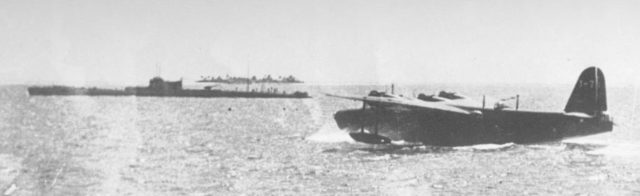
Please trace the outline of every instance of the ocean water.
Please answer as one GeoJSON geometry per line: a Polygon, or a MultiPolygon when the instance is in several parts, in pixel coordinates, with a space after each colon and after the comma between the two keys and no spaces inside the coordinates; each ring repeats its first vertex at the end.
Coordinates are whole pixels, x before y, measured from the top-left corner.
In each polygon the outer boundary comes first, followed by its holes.
{"type": "MultiPolygon", "coordinates": [[[[232,99],[129,97],[94,97],[74,96],[28,97],[25,86],[0,86],[0,194],[9,195],[304,195],[630,195],[640,195],[640,105],[637,89],[630,87],[608,87],[609,112],[616,122],[614,132],[559,142],[530,145],[496,145],[490,144],[449,148],[420,146],[397,147],[368,145],[353,142],[344,131],[339,131],[332,118],[333,113],[341,109],[360,107],[361,103],[325,97],[322,93],[363,95],[372,89],[385,90],[383,86],[311,86],[297,85],[290,88],[310,91],[313,99],[232,99]]],[[[573,86],[547,86],[525,85],[503,86],[426,85],[422,86],[402,86],[395,90],[408,96],[422,92],[431,93],[441,89],[457,91],[479,99],[484,94],[498,98],[521,94],[520,107],[527,110],[562,111],[573,86]]]]}

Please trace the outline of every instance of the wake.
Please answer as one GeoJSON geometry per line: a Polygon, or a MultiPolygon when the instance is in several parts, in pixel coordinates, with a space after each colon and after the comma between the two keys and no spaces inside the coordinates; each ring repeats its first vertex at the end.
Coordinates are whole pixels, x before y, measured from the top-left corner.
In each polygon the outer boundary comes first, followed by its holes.
{"type": "Polygon", "coordinates": [[[338,143],[340,142],[355,143],[355,142],[349,135],[347,131],[340,130],[334,123],[326,123],[315,133],[305,138],[307,140],[316,142],[329,143],[338,143]]]}
{"type": "Polygon", "coordinates": [[[515,146],[517,144],[511,143],[507,143],[503,144],[480,144],[468,146],[465,146],[453,147],[453,149],[463,151],[467,150],[480,151],[492,151],[508,149],[515,146]]]}
{"type": "Polygon", "coordinates": [[[595,155],[604,155],[614,157],[628,158],[632,158],[637,161],[640,161],[640,149],[640,145],[632,143],[616,143],[602,148],[589,151],[585,152],[588,154],[595,155]]]}

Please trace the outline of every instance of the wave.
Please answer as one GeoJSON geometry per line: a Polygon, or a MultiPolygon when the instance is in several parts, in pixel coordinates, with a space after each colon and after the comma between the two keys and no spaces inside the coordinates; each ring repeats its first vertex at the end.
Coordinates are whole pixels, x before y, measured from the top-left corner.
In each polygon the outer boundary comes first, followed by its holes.
{"type": "Polygon", "coordinates": [[[464,146],[454,147],[455,150],[472,150],[487,151],[500,150],[508,148],[515,146],[515,144],[513,143],[506,143],[504,144],[480,144],[468,146],[464,146]]]}
{"type": "Polygon", "coordinates": [[[600,148],[600,149],[591,150],[586,152],[587,154],[596,155],[603,155],[613,157],[627,158],[631,158],[636,161],[640,161],[640,150],[640,146],[639,144],[631,143],[617,143],[615,144],[611,144],[605,147],[600,148]]]}

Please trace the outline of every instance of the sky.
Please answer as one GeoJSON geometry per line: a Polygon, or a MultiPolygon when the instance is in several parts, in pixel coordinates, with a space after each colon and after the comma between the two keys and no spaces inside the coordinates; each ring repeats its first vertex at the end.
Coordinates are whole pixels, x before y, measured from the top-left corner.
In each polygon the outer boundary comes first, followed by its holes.
{"type": "Polygon", "coordinates": [[[595,66],[602,67],[609,85],[640,84],[640,5],[640,1],[542,0],[258,0],[87,0],[52,0],[48,1],[14,0],[0,0],[0,84],[70,84],[74,85],[105,84],[120,85],[143,84],[156,74],[168,79],[198,80],[202,75],[292,75],[313,84],[413,84],[446,83],[480,84],[523,83],[573,84],[584,67],[595,66]]]}

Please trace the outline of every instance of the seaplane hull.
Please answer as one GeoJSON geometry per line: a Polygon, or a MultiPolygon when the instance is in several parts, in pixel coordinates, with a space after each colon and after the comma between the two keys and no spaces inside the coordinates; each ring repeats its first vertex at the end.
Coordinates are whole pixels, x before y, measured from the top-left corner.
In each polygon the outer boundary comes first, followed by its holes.
{"type": "MultiPolygon", "coordinates": [[[[561,140],[565,138],[575,137],[607,132],[613,130],[613,123],[607,119],[570,116],[559,113],[547,113],[485,110],[482,115],[474,116],[455,114],[443,112],[421,111],[415,111],[398,113],[391,111],[383,111],[372,109],[361,110],[356,109],[339,111],[334,116],[339,128],[354,133],[364,132],[372,135],[376,134],[394,141],[421,142],[426,145],[439,146],[460,146],[490,143],[498,144],[511,143],[527,144],[561,140]]],[[[366,143],[372,143],[363,140],[353,137],[354,140],[366,143]]]]}

